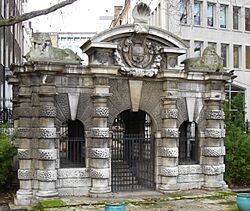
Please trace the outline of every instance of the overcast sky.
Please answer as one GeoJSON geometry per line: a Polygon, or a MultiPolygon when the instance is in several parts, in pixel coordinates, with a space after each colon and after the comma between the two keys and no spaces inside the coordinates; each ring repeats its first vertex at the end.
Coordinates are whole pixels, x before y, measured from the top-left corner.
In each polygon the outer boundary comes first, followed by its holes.
{"type": "MultiPolygon", "coordinates": [[[[51,14],[32,19],[32,26],[35,32],[94,32],[98,30],[98,22],[99,16],[106,15],[113,16],[114,12],[114,5],[123,5],[124,0],[79,0],[74,3],[62,9],[51,14]]],[[[63,0],[28,0],[28,11],[30,11],[45,8],[63,0]]]]}

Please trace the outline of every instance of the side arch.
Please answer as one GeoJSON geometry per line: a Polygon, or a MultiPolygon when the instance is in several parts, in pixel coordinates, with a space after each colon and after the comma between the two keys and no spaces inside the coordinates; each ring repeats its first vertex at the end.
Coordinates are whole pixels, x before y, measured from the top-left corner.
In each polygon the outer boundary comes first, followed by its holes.
{"type": "Polygon", "coordinates": [[[83,123],[79,120],[71,120],[69,119],[61,125],[59,133],[60,133],[59,138],[59,148],[60,164],[60,168],[74,168],[85,167],[85,158],[86,160],[85,154],[86,156],[85,149],[85,128],[83,123]]]}
{"type": "Polygon", "coordinates": [[[154,169],[155,161],[155,142],[154,138],[152,134],[151,119],[148,114],[144,111],[139,110],[138,112],[130,112],[130,110],[125,110],[118,115],[115,119],[113,123],[111,128],[112,132],[111,149],[111,164],[112,170],[111,185],[113,191],[129,191],[147,189],[155,189],[155,167],[154,169]]]}

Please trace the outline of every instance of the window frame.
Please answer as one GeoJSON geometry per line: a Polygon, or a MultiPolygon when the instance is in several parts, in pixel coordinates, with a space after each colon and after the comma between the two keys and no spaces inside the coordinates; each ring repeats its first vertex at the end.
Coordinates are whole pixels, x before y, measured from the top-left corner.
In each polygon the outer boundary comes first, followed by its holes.
{"type": "Polygon", "coordinates": [[[237,6],[233,6],[233,30],[240,30],[240,24],[241,26],[240,21],[241,7],[237,6]],[[236,12],[237,10],[237,14],[236,12]]]}
{"type": "Polygon", "coordinates": [[[228,25],[227,27],[228,24],[227,23],[228,19],[227,21],[228,18],[227,15],[228,17],[227,13],[228,9],[228,5],[224,4],[220,4],[220,11],[219,15],[220,13],[219,23],[219,27],[222,29],[227,29],[228,25]],[[222,25],[222,13],[223,15],[224,13],[224,18],[223,18],[224,20],[222,25]],[[222,10],[222,8],[223,8],[225,9],[222,10]],[[223,13],[222,12],[223,10],[223,13]]]}
{"type": "MultiPolygon", "coordinates": [[[[178,65],[183,66],[185,65],[182,63],[185,59],[187,59],[190,53],[189,51],[189,47],[186,51],[186,53],[179,56],[178,57],[178,65]]],[[[190,44],[190,40],[182,40],[189,46],[190,44]]]]}
{"type": "Polygon", "coordinates": [[[188,24],[188,4],[187,0],[180,0],[180,10],[179,8],[180,12],[180,24],[188,24]]]}
{"type": "Polygon", "coordinates": [[[203,45],[203,41],[194,41],[194,50],[193,51],[194,57],[200,57],[202,55],[203,45]],[[200,44],[200,47],[199,54],[196,54],[196,49],[195,51],[196,47],[196,44],[200,44]]]}
{"type": "Polygon", "coordinates": [[[245,60],[246,58],[245,64],[245,68],[248,70],[250,70],[250,44],[249,46],[245,46],[245,53],[246,51],[245,56],[246,57],[245,60]],[[249,58],[247,58],[247,55],[249,55],[249,58]],[[249,54],[246,52],[249,51],[249,54]]]}
{"type": "Polygon", "coordinates": [[[228,62],[229,58],[229,44],[223,43],[221,43],[221,56],[223,60],[223,67],[227,68],[229,66],[228,62]],[[223,56],[222,51],[222,50],[224,46],[226,51],[225,52],[225,56],[223,56]]]}
{"type": "Polygon", "coordinates": [[[193,17],[194,25],[197,26],[201,26],[202,24],[202,2],[197,0],[195,0],[194,2],[194,6],[193,13],[194,11],[193,17]],[[196,9],[196,5],[199,5],[197,13],[195,13],[196,9]],[[198,16],[195,15],[198,14],[198,16]],[[197,16],[198,18],[198,19],[196,18],[197,16]]]}
{"type": "Polygon", "coordinates": [[[241,46],[239,45],[233,45],[233,67],[237,69],[239,69],[241,66],[241,46]],[[236,48],[237,50],[236,52],[235,50],[236,48]],[[237,62],[236,60],[237,58],[237,62]],[[237,55],[236,53],[237,52],[237,55]]]}
{"type": "Polygon", "coordinates": [[[215,27],[215,16],[216,12],[215,14],[215,8],[216,4],[211,2],[207,2],[207,26],[210,27],[215,27]],[[212,18],[212,25],[209,24],[209,10],[210,6],[212,7],[212,12],[211,10],[212,13],[211,14],[212,16],[210,18],[212,18]]]}
{"type": "Polygon", "coordinates": [[[245,8],[245,31],[250,31],[250,8],[245,8]]]}
{"type": "Polygon", "coordinates": [[[217,49],[217,43],[215,42],[208,42],[208,46],[210,46],[214,48],[216,51],[217,49]]]}
{"type": "Polygon", "coordinates": [[[234,112],[238,112],[238,109],[233,108],[232,105],[232,101],[233,97],[239,93],[243,95],[242,98],[243,96],[243,102],[244,100],[242,107],[243,105],[243,109],[245,112],[246,108],[245,106],[246,102],[246,88],[230,83],[228,83],[225,88],[226,97],[226,101],[228,101],[229,107],[229,111],[231,116],[234,112]]]}

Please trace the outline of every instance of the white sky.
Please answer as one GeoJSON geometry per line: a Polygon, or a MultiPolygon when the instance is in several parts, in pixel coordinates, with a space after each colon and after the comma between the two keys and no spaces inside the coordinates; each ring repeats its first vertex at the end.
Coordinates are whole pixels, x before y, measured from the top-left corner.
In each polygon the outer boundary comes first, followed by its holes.
{"type": "MultiPolygon", "coordinates": [[[[70,5],[69,5],[53,13],[35,18],[31,19],[34,32],[94,32],[98,31],[98,22],[99,16],[106,15],[114,16],[114,5],[123,5],[124,0],[79,0],[70,5]]],[[[46,8],[63,0],[28,0],[28,11],[32,11],[34,10],[46,8]]]]}

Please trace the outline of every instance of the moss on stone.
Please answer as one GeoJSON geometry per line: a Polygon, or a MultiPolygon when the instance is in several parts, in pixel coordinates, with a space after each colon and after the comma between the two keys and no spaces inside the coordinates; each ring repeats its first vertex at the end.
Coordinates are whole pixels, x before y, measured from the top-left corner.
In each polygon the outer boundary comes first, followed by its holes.
{"type": "Polygon", "coordinates": [[[62,201],[62,200],[54,199],[56,200],[51,200],[41,201],[37,203],[33,206],[32,205],[31,211],[43,211],[47,208],[53,208],[66,206],[65,202],[62,201]]]}

